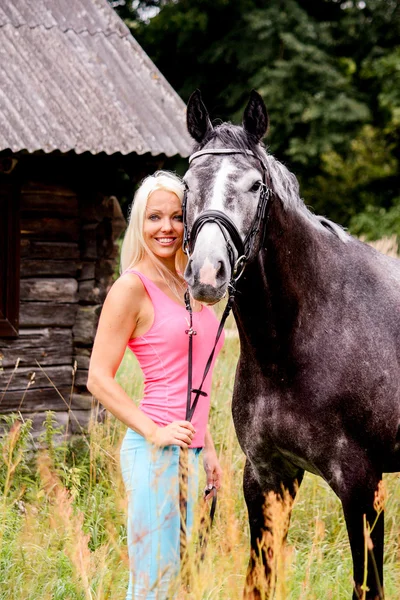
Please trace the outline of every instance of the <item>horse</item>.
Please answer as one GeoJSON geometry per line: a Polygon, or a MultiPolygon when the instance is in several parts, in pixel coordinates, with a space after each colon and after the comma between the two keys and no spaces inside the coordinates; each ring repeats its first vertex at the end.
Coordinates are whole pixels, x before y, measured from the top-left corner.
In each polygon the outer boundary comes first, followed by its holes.
{"type": "Polygon", "coordinates": [[[383,599],[383,550],[384,516],[379,504],[382,473],[400,471],[400,261],[381,254],[326,218],[313,214],[300,199],[298,179],[262,145],[270,121],[262,97],[253,89],[244,112],[242,126],[224,122],[214,127],[198,90],[190,98],[187,107],[187,127],[196,144],[184,179],[186,190],[184,219],[188,262],[184,275],[192,298],[211,305],[221,300],[230,289],[237,288],[232,307],[240,338],[240,355],[236,372],[232,404],[232,414],[237,437],[246,459],[242,486],[248,511],[251,548],[244,592],[245,600],[270,599],[275,583],[274,526],[272,516],[274,498],[288,505],[288,516],[279,535],[286,538],[291,507],[306,470],[323,478],[341,500],[352,554],[354,583],[352,599],[383,599]],[[364,546],[368,547],[366,586],[364,579],[364,546]]]}

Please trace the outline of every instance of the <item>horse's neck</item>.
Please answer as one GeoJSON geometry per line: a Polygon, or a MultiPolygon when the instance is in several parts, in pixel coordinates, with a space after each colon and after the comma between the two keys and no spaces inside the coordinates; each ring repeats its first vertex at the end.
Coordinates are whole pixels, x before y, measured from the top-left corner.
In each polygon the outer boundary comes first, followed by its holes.
{"type": "Polygon", "coordinates": [[[321,251],[325,257],[325,249],[321,245],[321,237],[315,227],[306,216],[294,209],[284,210],[280,202],[276,200],[271,207],[267,225],[264,246],[256,261],[246,267],[237,298],[235,311],[239,332],[244,343],[248,342],[251,347],[269,347],[271,353],[285,347],[298,320],[302,313],[314,308],[319,293],[324,294],[326,274],[320,259],[321,251]]]}

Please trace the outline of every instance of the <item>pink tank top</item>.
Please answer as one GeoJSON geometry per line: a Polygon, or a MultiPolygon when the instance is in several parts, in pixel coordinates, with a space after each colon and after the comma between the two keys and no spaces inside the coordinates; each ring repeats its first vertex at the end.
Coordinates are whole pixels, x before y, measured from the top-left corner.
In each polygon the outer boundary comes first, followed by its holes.
{"type": "MultiPolygon", "coordinates": [[[[188,336],[185,332],[189,326],[189,314],[185,307],[172,300],[146,276],[135,270],[127,270],[124,274],[128,272],[136,274],[141,280],[152,302],[154,309],[154,321],[149,330],[142,336],[130,340],[128,346],[136,356],[144,375],[144,395],[139,408],[158,425],[164,426],[176,420],[184,420],[186,411],[188,372],[188,336]]],[[[197,388],[201,382],[206,364],[214,344],[219,323],[212,310],[204,306],[200,312],[193,312],[193,327],[197,334],[193,338],[193,364],[192,387],[197,388]]],[[[192,421],[196,431],[191,447],[203,447],[210,406],[211,377],[215,360],[223,344],[223,333],[217,345],[212,365],[204,382],[203,389],[207,396],[200,396],[192,421]]]]}

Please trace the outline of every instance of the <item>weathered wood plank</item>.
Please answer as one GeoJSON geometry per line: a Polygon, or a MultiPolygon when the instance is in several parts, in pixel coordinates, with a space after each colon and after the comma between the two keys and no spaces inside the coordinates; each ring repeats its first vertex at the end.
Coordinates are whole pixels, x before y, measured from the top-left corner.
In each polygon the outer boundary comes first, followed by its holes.
{"type": "Polygon", "coordinates": [[[111,280],[114,276],[114,274],[116,269],[116,265],[115,260],[108,260],[104,259],[96,263],[95,270],[95,276],[96,280],[105,285],[108,285],[111,280]]]}
{"type": "Polygon", "coordinates": [[[76,261],[54,260],[49,259],[47,260],[37,260],[23,259],[21,262],[21,277],[34,277],[46,275],[54,277],[59,276],[76,278],[81,265],[76,261]]]}
{"type": "Polygon", "coordinates": [[[21,217],[21,236],[24,237],[43,239],[50,241],[54,241],[58,240],[63,241],[79,241],[79,219],[46,217],[37,218],[29,217],[21,217]]]}
{"type": "Polygon", "coordinates": [[[18,350],[13,348],[5,349],[0,349],[0,367],[5,368],[10,367],[14,367],[19,359],[19,363],[20,367],[36,367],[36,360],[43,366],[62,365],[72,360],[73,352],[72,339],[68,345],[54,345],[48,344],[44,347],[27,348],[18,350]]]}
{"type": "Polygon", "coordinates": [[[74,343],[75,345],[90,346],[93,344],[94,338],[101,309],[101,305],[97,305],[93,306],[79,306],[76,317],[75,323],[73,329],[74,343]]]}
{"type": "Polygon", "coordinates": [[[21,255],[23,258],[36,259],[65,260],[72,259],[79,259],[80,255],[78,242],[47,242],[30,240],[26,238],[21,240],[21,255]]]}
{"type": "Polygon", "coordinates": [[[87,262],[81,263],[80,272],[78,276],[78,280],[81,281],[95,279],[96,263],[92,261],[93,262],[87,262]]]}
{"type": "Polygon", "coordinates": [[[39,366],[33,367],[20,367],[14,371],[14,368],[4,368],[0,374],[0,390],[19,391],[27,389],[27,385],[31,389],[35,390],[53,385],[59,387],[67,386],[72,384],[72,365],[65,365],[43,367],[43,372],[39,366]]]}
{"type": "Polygon", "coordinates": [[[91,223],[83,225],[81,232],[81,255],[82,259],[91,260],[96,260],[98,255],[97,250],[97,235],[96,231],[99,223],[91,223]]]}
{"type": "Polygon", "coordinates": [[[7,391],[0,403],[0,413],[6,413],[15,412],[19,409],[21,413],[50,410],[58,412],[67,410],[69,405],[74,410],[90,410],[92,403],[92,396],[89,394],[79,394],[73,393],[71,396],[71,386],[59,388],[60,395],[54,388],[43,388],[36,390],[29,389],[25,394],[20,391],[7,391]]]}
{"type": "Polygon", "coordinates": [[[76,374],[75,379],[75,383],[76,387],[81,389],[82,387],[85,391],[87,389],[88,371],[89,370],[81,367],[83,366],[80,366],[77,371],[76,374]]]}
{"type": "Polygon", "coordinates": [[[71,188],[58,183],[57,184],[51,183],[47,181],[35,181],[32,180],[25,182],[21,189],[23,193],[32,193],[39,192],[43,194],[47,194],[55,196],[59,195],[62,196],[76,196],[76,192],[71,188]]]}
{"type": "Polygon", "coordinates": [[[73,357],[73,361],[76,361],[79,375],[81,370],[88,370],[90,361],[90,356],[76,355],[76,353],[73,357]]]}
{"type": "Polygon", "coordinates": [[[76,315],[78,308],[78,304],[56,304],[53,302],[22,302],[20,306],[20,327],[40,327],[45,326],[72,327],[75,322],[76,315]]]}
{"type": "Polygon", "coordinates": [[[61,328],[44,327],[39,329],[35,328],[21,328],[19,332],[19,337],[11,340],[5,339],[0,340],[0,348],[5,349],[22,350],[30,348],[35,348],[39,346],[44,346],[50,344],[63,346],[72,343],[72,331],[67,329],[61,328]]]}
{"type": "Polygon", "coordinates": [[[52,185],[37,184],[30,183],[23,186],[21,190],[21,209],[22,213],[47,213],[45,214],[55,213],[59,216],[70,216],[77,217],[79,213],[78,199],[76,194],[70,189],[52,185]]]}
{"type": "Polygon", "coordinates": [[[56,278],[52,279],[44,278],[32,278],[21,280],[20,291],[21,301],[52,301],[58,303],[73,303],[78,301],[78,283],[76,279],[70,278],[56,278]]]}
{"type": "Polygon", "coordinates": [[[79,301],[85,303],[93,304],[94,303],[98,304],[103,302],[106,296],[106,290],[104,286],[96,284],[96,280],[91,280],[81,281],[79,284],[79,301]]]}

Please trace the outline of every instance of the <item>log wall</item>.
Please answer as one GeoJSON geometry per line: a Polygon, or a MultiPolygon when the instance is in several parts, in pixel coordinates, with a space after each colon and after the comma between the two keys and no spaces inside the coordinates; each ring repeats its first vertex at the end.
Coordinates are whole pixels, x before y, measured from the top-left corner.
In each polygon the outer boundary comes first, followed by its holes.
{"type": "Polygon", "coordinates": [[[47,409],[55,411],[59,424],[69,423],[69,431],[77,431],[88,424],[92,399],[86,388],[89,359],[101,306],[112,281],[118,249],[115,242],[126,226],[116,197],[99,192],[49,181],[30,179],[21,184],[21,246],[20,326],[18,339],[0,339],[0,414],[18,411],[34,420],[34,430],[40,429],[47,409]]]}

